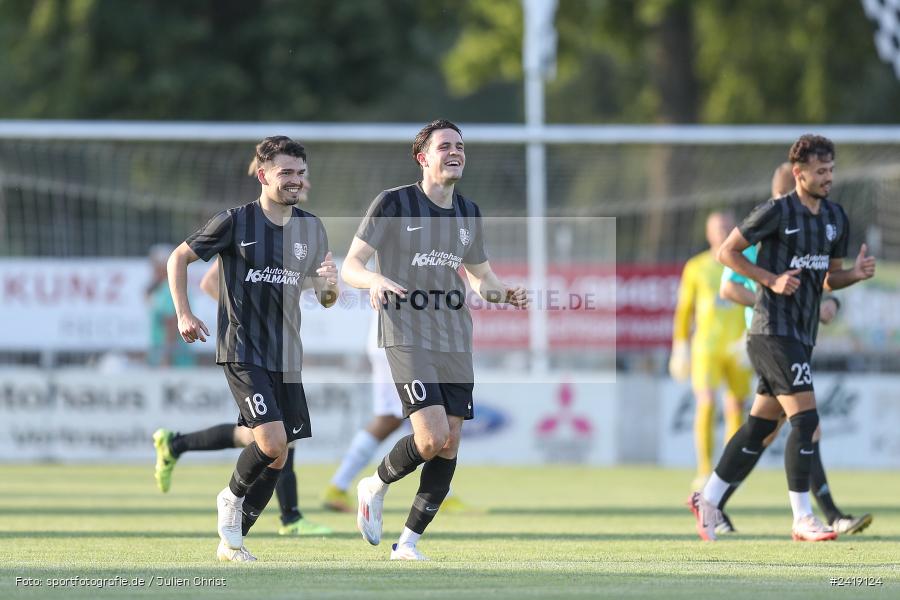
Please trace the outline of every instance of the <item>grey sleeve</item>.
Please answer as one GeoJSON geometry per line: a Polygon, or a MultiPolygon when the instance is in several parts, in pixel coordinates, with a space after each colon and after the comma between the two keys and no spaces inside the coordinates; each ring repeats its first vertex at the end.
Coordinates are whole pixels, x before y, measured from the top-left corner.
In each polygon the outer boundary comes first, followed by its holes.
{"type": "Polygon", "coordinates": [[[397,215],[397,206],[391,195],[385,191],[378,195],[371,204],[357,230],[356,237],[364,241],[374,248],[379,248],[384,241],[391,222],[397,215]]]}
{"type": "Polygon", "coordinates": [[[223,211],[214,216],[202,227],[188,237],[185,241],[198,257],[205,261],[233,246],[233,231],[234,227],[231,212],[223,211]]]}
{"type": "Polygon", "coordinates": [[[488,258],[484,246],[484,242],[482,216],[479,209],[476,206],[474,212],[469,220],[472,236],[472,240],[463,258],[463,263],[472,265],[484,263],[488,258]]]}
{"type": "Polygon", "coordinates": [[[840,238],[836,242],[832,248],[830,255],[831,258],[844,258],[848,255],[849,235],[850,226],[848,217],[842,207],[838,206],[839,213],[842,218],[842,233],[840,238]]]}
{"type": "Polygon", "coordinates": [[[744,238],[752,245],[769,236],[777,231],[781,217],[781,207],[777,205],[775,200],[770,200],[765,203],[756,206],[751,212],[740,224],[738,228],[744,238]]]}
{"type": "Polygon", "coordinates": [[[315,255],[309,266],[306,275],[312,277],[317,276],[316,271],[324,260],[329,250],[329,246],[327,234],[323,224],[320,219],[316,218],[316,242],[315,255]]]}

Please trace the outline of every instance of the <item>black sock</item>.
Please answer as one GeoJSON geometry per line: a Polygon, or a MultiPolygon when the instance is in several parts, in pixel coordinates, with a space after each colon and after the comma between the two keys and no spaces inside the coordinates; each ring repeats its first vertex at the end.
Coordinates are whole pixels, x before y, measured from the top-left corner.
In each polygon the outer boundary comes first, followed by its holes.
{"type": "Polygon", "coordinates": [[[288,448],[286,461],[275,488],[275,492],[277,496],[281,513],[281,521],[283,525],[292,523],[302,518],[302,514],[299,510],[298,505],[297,482],[296,475],[294,469],[294,448],[288,448]]]}
{"type": "Polygon", "coordinates": [[[242,535],[246,536],[248,532],[267,505],[271,498],[282,470],[267,466],[248,489],[242,506],[242,535]]]}
{"type": "Polygon", "coordinates": [[[820,509],[826,517],[829,523],[843,516],[843,514],[834,503],[827,480],[819,448],[819,442],[813,442],[815,453],[812,457],[810,477],[810,490],[815,497],[818,505],[820,509]]]}
{"type": "Polygon", "coordinates": [[[723,495],[717,507],[720,510],[724,511],[724,508],[730,498],[738,488],[741,482],[737,482],[729,485],[729,487],[723,495]]]}
{"type": "Polygon", "coordinates": [[[244,448],[239,457],[236,466],[229,483],[229,487],[234,495],[238,497],[242,497],[246,495],[248,489],[260,475],[277,457],[273,458],[266,455],[260,450],[255,441],[244,448]]]}
{"type": "Polygon", "coordinates": [[[429,461],[425,462],[420,477],[420,485],[406,523],[406,527],[421,535],[437,513],[442,502],[448,493],[457,462],[457,458],[447,459],[437,456],[429,461]]]}
{"type": "Polygon", "coordinates": [[[737,483],[743,481],[752,470],[758,461],[764,449],[762,441],[777,428],[777,421],[759,418],[751,415],[744,424],[732,437],[727,444],[715,469],[716,474],[724,481],[730,483],[737,483]]]}
{"type": "Polygon", "coordinates": [[[400,439],[389,453],[383,459],[377,470],[379,476],[383,482],[389,484],[398,481],[410,473],[414,472],[418,466],[424,462],[415,445],[414,435],[410,434],[400,439]]]}
{"type": "Polygon", "coordinates": [[[793,415],[790,419],[792,430],[788,437],[785,448],[785,467],[789,491],[797,492],[808,492],[810,488],[810,480],[813,458],[816,452],[812,440],[813,435],[819,423],[819,419],[816,409],[811,409],[793,415]]]}
{"type": "Polygon", "coordinates": [[[185,434],[176,434],[170,442],[170,450],[176,458],[186,451],[194,451],[217,450],[235,447],[234,440],[234,431],[236,424],[222,424],[202,430],[185,434]]]}
{"type": "Polygon", "coordinates": [[[724,508],[730,498],[757,464],[765,450],[766,447],[761,445],[757,455],[747,455],[747,460],[745,460],[741,471],[737,473],[738,479],[730,484],[728,489],[723,496],[718,506],[719,510],[724,510],[724,508]]]}

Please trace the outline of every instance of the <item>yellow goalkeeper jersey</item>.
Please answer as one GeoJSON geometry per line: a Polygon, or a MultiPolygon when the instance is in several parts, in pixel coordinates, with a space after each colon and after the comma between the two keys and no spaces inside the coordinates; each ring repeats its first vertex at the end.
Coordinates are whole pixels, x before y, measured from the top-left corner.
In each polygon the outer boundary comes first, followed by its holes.
{"type": "Polygon", "coordinates": [[[734,342],[741,338],[745,328],[743,311],[743,307],[720,298],[718,292],[724,267],[715,260],[711,250],[706,250],[689,259],[684,268],[679,288],[677,305],[675,312],[673,337],[675,341],[688,340],[691,335],[691,325],[695,325],[691,348],[694,355],[698,353],[708,354],[731,351],[734,342]]]}

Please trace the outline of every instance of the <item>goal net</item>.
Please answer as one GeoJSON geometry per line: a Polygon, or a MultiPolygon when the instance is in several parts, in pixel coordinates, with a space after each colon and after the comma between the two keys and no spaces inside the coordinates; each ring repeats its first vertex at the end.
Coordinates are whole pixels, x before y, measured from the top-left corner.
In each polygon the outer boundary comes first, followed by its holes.
{"type": "MultiPolygon", "coordinates": [[[[704,219],[712,209],[729,209],[739,218],[768,196],[773,169],[785,160],[790,142],[806,130],[832,136],[838,146],[833,199],[843,204],[850,218],[852,253],[864,241],[885,265],[900,258],[900,133],[896,129],[791,127],[671,128],[550,126],[536,132],[517,126],[462,126],[468,152],[465,174],[457,189],[478,203],[488,220],[489,257],[527,281],[528,228],[526,143],[538,141],[546,146],[546,276],[566,287],[589,285],[599,295],[614,282],[613,306],[605,309],[602,328],[608,328],[610,314],[619,326],[614,338],[567,344],[589,323],[573,318],[550,323],[548,348],[554,364],[612,369],[616,359],[666,352],[678,273],[685,259],[704,248],[704,219]]],[[[409,153],[415,125],[348,125],[258,124],[250,126],[219,124],[35,123],[0,122],[0,256],[7,258],[147,257],[148,249],[159,243],[177,244],[219,210],[251,201],[259,194],[258,183],[246,173],[255,143],[267,135],[288,134],[307,145],[312,186],[309,210],[327,220],[335,255],[342,255],[365,208],[381,190],[415,181],[420,174],[409,153]]],[[[885,292],[867,304],[885,326],[879,335],[863,323],[873,316],[860,306],[848,307],[844,333],[833,344],[823,337],[823,352],[847,356],[841,345],[849,340],[865,353],[886,357],[900,345],[900,326],[889,309],[897,290],[888,267],[885,292]]],[[[514,364],[521,361],[521,329],[527,321],[496,327],[498,338],[484,343],[487,353],[514,364]]]]}

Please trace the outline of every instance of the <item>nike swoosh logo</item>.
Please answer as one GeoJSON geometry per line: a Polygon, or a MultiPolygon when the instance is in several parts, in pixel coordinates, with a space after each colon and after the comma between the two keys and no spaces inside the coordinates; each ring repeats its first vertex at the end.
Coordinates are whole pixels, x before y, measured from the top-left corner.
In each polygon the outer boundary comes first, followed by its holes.
{"type": "Polygon", "coordinates": [[[438,509],[438,507],[433,507],[426,506],[426,511],[431,512],[436,512],[438,509]]]}
{"type": "Polygon", "coordinates": [[[302,425],[298,428],[294,428],[292,429],[292,433],[295,434],[299,432],[303,429],[303,425],[302,425]]]}
{"type": "Polygon", "coordinates": [[[816,452],[814,450],[804,451],[806,450],[800,449],[800,454],[805,455],[812,455],[816,452]]]}
{"type": "Polygon", "coordinates": [[[418,230],[423,228],[423,226],[416,227],[412,227],[408,226],[406,228],[407,232],[410,232],[418,230]]]}
{"type": "Polygon", "coordinates": [[[257,241],[250,242],[246,242],[242,241],[240,244],[241,247],[244,247],[252,245],[257,243],[257,241]]]}
{"type": "Polygon", "coordinates": [[[752,451],[746,448],[747,447],[742,447],[742,452],[746,454],[753,455],[759,455],[760,451],[752,451]]]}
{"type": "Polygon", "coordinates": [[[792,229],[788,229],[786,228],[784,232],[786,236],[787,235],[791,235],[800,231],[800,228],[792,229]]]}

